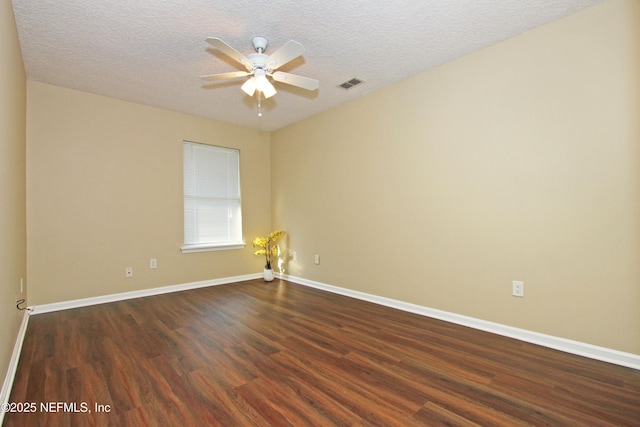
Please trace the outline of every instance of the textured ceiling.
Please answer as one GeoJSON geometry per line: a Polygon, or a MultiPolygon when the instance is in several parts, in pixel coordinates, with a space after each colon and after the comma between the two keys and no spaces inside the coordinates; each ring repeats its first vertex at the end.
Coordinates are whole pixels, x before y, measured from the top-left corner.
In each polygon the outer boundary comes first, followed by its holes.
{"type": "Polygon", "coordinates": [[[216,119],[266,131],[272,131],[461,56],[575,12],[601,0],[327,0],[321,1],[295,0],[12,0],[28,79],[216,119]],[[296,40],[305,46],[307,53],[279,69],[320,80],[320,89],[312,92],[275,82],[279,94],[263,102],[264,116],[258,118],[256,102],[239,89],[244,79],[211,83],[199,79],[202,75],[240,70],[240,66],[214,50],[205,42],[205,37],[219,37],[245,55],[254,53],[250,40],[259,34],[269,39],[266,55],[272,53],[289,40],[296,40]],[[336,86],[356,76],[366,82],[347,91],[336,86]]]}

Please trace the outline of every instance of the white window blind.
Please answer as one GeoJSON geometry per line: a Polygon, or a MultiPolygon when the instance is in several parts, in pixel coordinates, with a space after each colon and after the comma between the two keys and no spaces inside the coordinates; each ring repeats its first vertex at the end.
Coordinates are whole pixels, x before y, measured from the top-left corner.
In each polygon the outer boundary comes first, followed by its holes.
{"type": "Polygon", "coordinates": [[[184,165],[184,243],[183,252],[236,248],[243,247],[240,186],[239,150],[231,149],[184,141],[183,145],[184,165]]]}

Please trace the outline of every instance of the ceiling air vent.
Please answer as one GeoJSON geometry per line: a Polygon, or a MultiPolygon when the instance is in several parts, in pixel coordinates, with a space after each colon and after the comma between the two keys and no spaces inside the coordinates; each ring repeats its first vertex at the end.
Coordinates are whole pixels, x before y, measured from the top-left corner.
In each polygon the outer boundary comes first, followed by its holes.
{"type": "Polygon", "coordinates": [[[352,87],[360,84],[364,82],[358,78],[353,78],[337,86],[344,88],[344,89],[348,89],[352,88],[352,87]]]}

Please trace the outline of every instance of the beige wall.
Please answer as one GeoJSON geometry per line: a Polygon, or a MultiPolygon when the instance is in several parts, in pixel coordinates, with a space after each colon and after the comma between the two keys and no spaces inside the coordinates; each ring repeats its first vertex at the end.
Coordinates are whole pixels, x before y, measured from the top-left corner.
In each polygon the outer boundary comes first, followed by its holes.
{"type": "Polygon", "coordinates": [[[270,231],[270,176],[264,165],[270,156],[269,134],[192,116],[30,81],[27,86],[27,108],[28,270],[30,285],[30,304],[35,305],[261,272],[261,260],[253,255],[250,239],[270,231]],[[241,149],[241,177],[243,204],[244,239],[250,244],[243,250],[182,254],[179,250],[183,243],[182,140],[232,147],[241,149]],[[124,273],[126,267],[134,267],[134,277],[127,279],[124,273]],[[150,270],[148,264],[151,258],[158,259],[158,269],[150,270]]]}
{"type": "Polygon", "coordinates": [[[289,231],[288,250],[297,252],[298,260],[287,263],[291,275],[640,355],[640,2],[633,0],[611,0],[419,75],[273,133],[271,138],[273,226],[289,231]],[[511,280],[525,281],[525,298],[511,297],[511,280]],[[320,265],[313,264],[314,253],[322,256],[320,265]]]}
{"type": "Polygon", "coordinates": [[[21,298],[26,298],[26,287],[24,294],[20,295],[20,279],[26,279],[26,185],[25,181],[26,149],[26,81],[13,13],[10,1],[0,1],[0,194],[0,366],[0,372],[6,372],[22,317],[22,313],[16,309],[16,293],[21,298]]]}

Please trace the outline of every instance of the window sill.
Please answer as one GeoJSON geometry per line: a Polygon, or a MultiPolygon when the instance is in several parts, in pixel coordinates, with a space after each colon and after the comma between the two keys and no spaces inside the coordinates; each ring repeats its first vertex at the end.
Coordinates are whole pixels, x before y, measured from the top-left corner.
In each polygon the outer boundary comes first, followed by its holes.
{"type": "Polygon", "coordinates": [[[243,242],[238,242],[236,243],[212,244],[206,244],[186,245],[181,248],[181,253],[189,253],[202,252],[215,251],[228,250],[243,249],[247,244],[243,242]]]}

